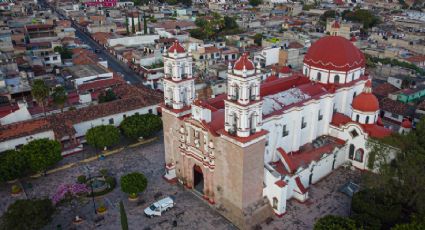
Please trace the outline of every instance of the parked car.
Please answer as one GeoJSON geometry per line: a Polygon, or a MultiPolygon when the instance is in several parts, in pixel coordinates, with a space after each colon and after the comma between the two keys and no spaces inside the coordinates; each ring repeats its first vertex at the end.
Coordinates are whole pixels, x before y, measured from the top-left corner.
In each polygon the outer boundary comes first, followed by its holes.
{"type": "Polygon", "coordinates": [[[170,196],[165,198],[164,198],[154,203],[145,209],[144,212],[146,216],[151,218],[154,216],[161,216],[163,212],[167,211],[175,206],[174,198],[170,196]]]}

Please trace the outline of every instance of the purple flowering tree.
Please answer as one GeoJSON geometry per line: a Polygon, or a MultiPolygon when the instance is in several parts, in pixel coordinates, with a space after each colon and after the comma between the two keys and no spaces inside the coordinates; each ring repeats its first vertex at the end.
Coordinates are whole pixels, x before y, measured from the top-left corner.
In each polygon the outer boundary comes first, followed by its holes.
{"type": "Polygon", "coordinates": [[[88,187],[84,184],[74,183],[76,184],[63,184],[59,186],[56,192],[52,197],[52,201],[55,205],[64,200],[71,199],[74,197],[77,197],[81,195],[89,192],[89,191],[88,187]]]}

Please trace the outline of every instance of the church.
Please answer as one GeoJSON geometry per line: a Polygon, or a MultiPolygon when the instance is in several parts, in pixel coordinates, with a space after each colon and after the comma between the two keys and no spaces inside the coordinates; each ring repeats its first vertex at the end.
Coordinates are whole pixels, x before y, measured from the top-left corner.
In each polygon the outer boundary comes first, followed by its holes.
{"type": "Polygon", "coordinates": [[[244,54],[233,64],[229,64],[227,72],[227,93],[207,100],[196,100],[191,53],[176,41],[164,54],[164,101],[162,109],[164,132],[166,172],[164,176],[167,181],[180,183],[199,194],[222,214],[240,228],[244,229],[259,223],[272,215],[283,216],[286,212],[287,199],[295,199],[301,202],[308,200],[309,187],[323,178],[342,165],[347,165],[360,170],[373,170],[368,168],[368,140],[389,136],[392,132],[383,126],[379,116],[379,102],[372,92],[371,80],[365,70],[366,59],[362,52],[347,39],[337,36],[326,36],[316,41],[309,49],[305,56],[302,72],[276,76],[268,76],[244,54]]]}

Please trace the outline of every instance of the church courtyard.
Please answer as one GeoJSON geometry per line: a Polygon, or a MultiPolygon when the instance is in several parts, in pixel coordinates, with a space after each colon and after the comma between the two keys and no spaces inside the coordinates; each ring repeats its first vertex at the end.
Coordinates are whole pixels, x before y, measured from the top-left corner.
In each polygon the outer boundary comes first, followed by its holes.
{"type": "MultiPolygon", "coordinates": [[[[162,179],[164,168],[164,147],[163,140],[161,139],[155,142],[133,148],[128,148],[103,160],[98,160],[84,164],[80,163],[71,168],[42,177],[22,180],[26,195],[22,194],[18,197],[11,197],[9,185],[0,187],[0,215],[15,199],[32,198],[51,197],[62,183],[75,183],[78,175],[87,175],[88,171],[92,174],[97,174],[102,169],[107,169],[109,173],[117,179],[117,186],[111,193],[95,198],[96,205],[104,204],[107,208],[106,214],[100,215],[94,214],[93,204],[90,198],[85,198],[80,201],[60,206],[52,221],[45,229],[120,229],[119,201],[123,200],[127,215],[130,229],[236,229],[231,223],[221,216],[205,202],[189,191],[180,186],[171,185],[162,179]],[[128,201],[127,196],[119,189],[119,179],[122,175],[135,171],[142,172],[148,179],[148,187],[139,197],[139,201],[128,201]],[[156,200],[172,194],[176,199],[176,206],[161,217],[148,218],[143,214],[143,210],[156,200]],[[85,220],[81,223],[75,224],[71,221],[77,214],[85,220]]],[[[310,198],[306,203],[301,204],[293,200],[289,201],[287,214],[280,218],[273,216],[273,220],[269,220],[261,225],[261,229],[311,229],[315,219],[327,214],[349,215],[350,209],[350,198],[337,191],[341,186],[351,178],[357,181],[359,177],[359,172],[355,172],[341,168],[311,187],[309,191],[310,198]]],[[[65,158],[68,163],[73,158],[65,158]]]]}

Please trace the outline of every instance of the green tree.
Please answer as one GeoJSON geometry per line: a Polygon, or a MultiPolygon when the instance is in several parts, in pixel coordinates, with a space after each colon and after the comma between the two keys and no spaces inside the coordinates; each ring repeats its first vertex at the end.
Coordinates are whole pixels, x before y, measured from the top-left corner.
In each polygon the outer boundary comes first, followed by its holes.
{"type": "Polygon", "coordinates": [[[262,4],[262,0],[249,0],[249,4],[254,7],[258,6],[258,5],[262,4]]]}
{"type": "Polygon", "coordinates": [[[18,200],[11,204],[1,218],[0,229],[8,230],[13,229],[19,230],[34,229],[40,229],[42,228],[51,221],[53,213],[55,212],[55,208],[51,200],[47,199],[33,199],[31,200],[18,200]]]}
{"type": "Polygon", "coordinates": [[[122,230],[126,230],[130,229],[128,227],[128,221],[125,209],[122,201],[120,201],[120,214],[121,224],[122,230]]]}
{"type": "Polygon", "coordinates": [[[327,216],[320,218],[314,225],[314,230],[356,230],[355,222],[352,220],[346,217],[335,216],[331,215],[327,215],[327,216]]]}
{"type": "MultiPolygon", "coordinates": [[[[378,195],[373,196],[369,199],[365,199],[364,203],[370,202],[376,199],[376,204],[383,206],[375,211],[383,210],[379,215],[390,212],[382,209],[388,209],[390,204],[393,211],[388,214],[386,218],[395,218],[400,211],[400,207],[402,207],[402,215],[394,220],[386,220],[383,227],[390,227],[395,224],[402,223],[407,219],[415,217],[422,220],[425,220],[425,178],[421,175],[425,175],[425,138],[423,138],[425,134],[425,118],[416,124],[416,129],[405,135],[394,134],[393,136],[380,140],[376,140],[370,147],[370,151],[369,156],[373,158],[375,162],[379,162],[379,171],[372,174],[366,174],[364,180],[366,187],[374,191],[379,191],[378,195]],[[395,154],[395,159],[389,160],[389,154],[395,154]],[[392,145],[392,149],[388,147],[392,145]]],[[[353,199],[353,208],[355,204],[353,199]]],[[[373,163],[369,162],[369,165],[373,163]]]]}
{"type": "Polygon", "coordinates": [[[396,227],[391,228],[391,230],[424,230],[425,228],[425,224],[423,223],[419,223],[413,222],[415,223],[401,224],[394,226],[396,227]]]}
{"type": "Polygon", "coordinates": [[[224,28],[229,30],[231,29],[235,29],[239,28],[238,24],[236,22],[235,18],[227,16],[224,16],[224,28]]]}
{"type": "Polygon", "coordinates": [[[142,174],[137,172],[133,172],[128,174],[121,177],[120,183],[122,191],[131,195],[129,196],[134,198],[137,197],[137,194],[142,192],[146,189],[147,185],[147,181],[146,177],[142,174]]]}
{"type": "Polygon", "coordinates": [[[119,130],[115,127],[111,125],[101,125],[89,129],[86,134],[86,137],[87,143],[94,147],[99,149],[103,149],[105,147],[110,147],[118,143],[120,139],[120,135],[119,130]]]}
{"type": "Polygon", "coordinates": [[[365,9],[358,9],[352,12],[348,11],[344,12],[343,17],[344,19],[356,22],[362,23],[364,29],[368,29],[380,23],[380,21],[379,17],[378,17],[370,11],[365,9]]]}
{"type": "Polygon", "coordinates": [[[57,52],[61,55],[61,59],[71,59],[72,57],[72,52],[67,48],[65,48],[60,46],[56,46],[54,49],[55,52],[57,52]]]}
{"type": "Polygon", "coordinates": [[[147,15],[146,17],[145,12],[143,12],[143,28],[144,34],[147,34],[148,33],[147,20],[147,15]]]}
{"type": "Polygon", "coordinates": [[[28,173],[28,163],[27,159],[24,154],[18,151],[14,150],[7,150],[7,151],[0,153],[0,182],[3,182],[20,178],[24,176],[28,173]]]}
{"type": "Polygon", "coordinates": [[[22,147],[21,151],[27,158],[30,169],[34,172],[43,172],[58,162],[62,159],[61,150],[61,145],[58,141],[54,140],[50,140],[46,138],[34,140],[30,142],[22,147]]]}
{"type": "Polygon", "coordinates": [[[141,114],[136,114],[125,118],[120,125],[121,130],[122,130],[124,135],[130,138],[135,139],[142,137],[146,138],[151,136],[162,129],[162,120],[157,115],[151,114],[147,114],[139,115],[141,114]]]}
{"type": "Polygon", "coordinates": [[[67,94],[64,87],[60,86],[56,87],[55,87],[53,92],[52,95],[54,104],[60,108],[62,112],[65,104],[67,100],[67,94]]]}
{"type": "Polygon", "coordinates": [[[40,79],[37,79],[33,81],[31,93],[34,98],[37,102],[42,108],[44,115],[46,116],[45,108],[46,104],[46,99],[48,98],[49,94],[49,89],[47,85],[45,84],[44,80],[40,79]]]}
{"type": "Polygon", "coordinates": [[[117,99],[117,97],[115,93],[114,94],[113,90],[109,89],[107,90],[102,92],[98,97],[98,101],[99,103],[103,103],[113,101],[117,99]]]}
{"type": "Polygon", "coordinates": [[[324,12],[320,17],[320,21],[325,22],[326,22],[328,18],[335,18],[337,13],[336,12],[335,10],[328,10],[324,12]]]}

